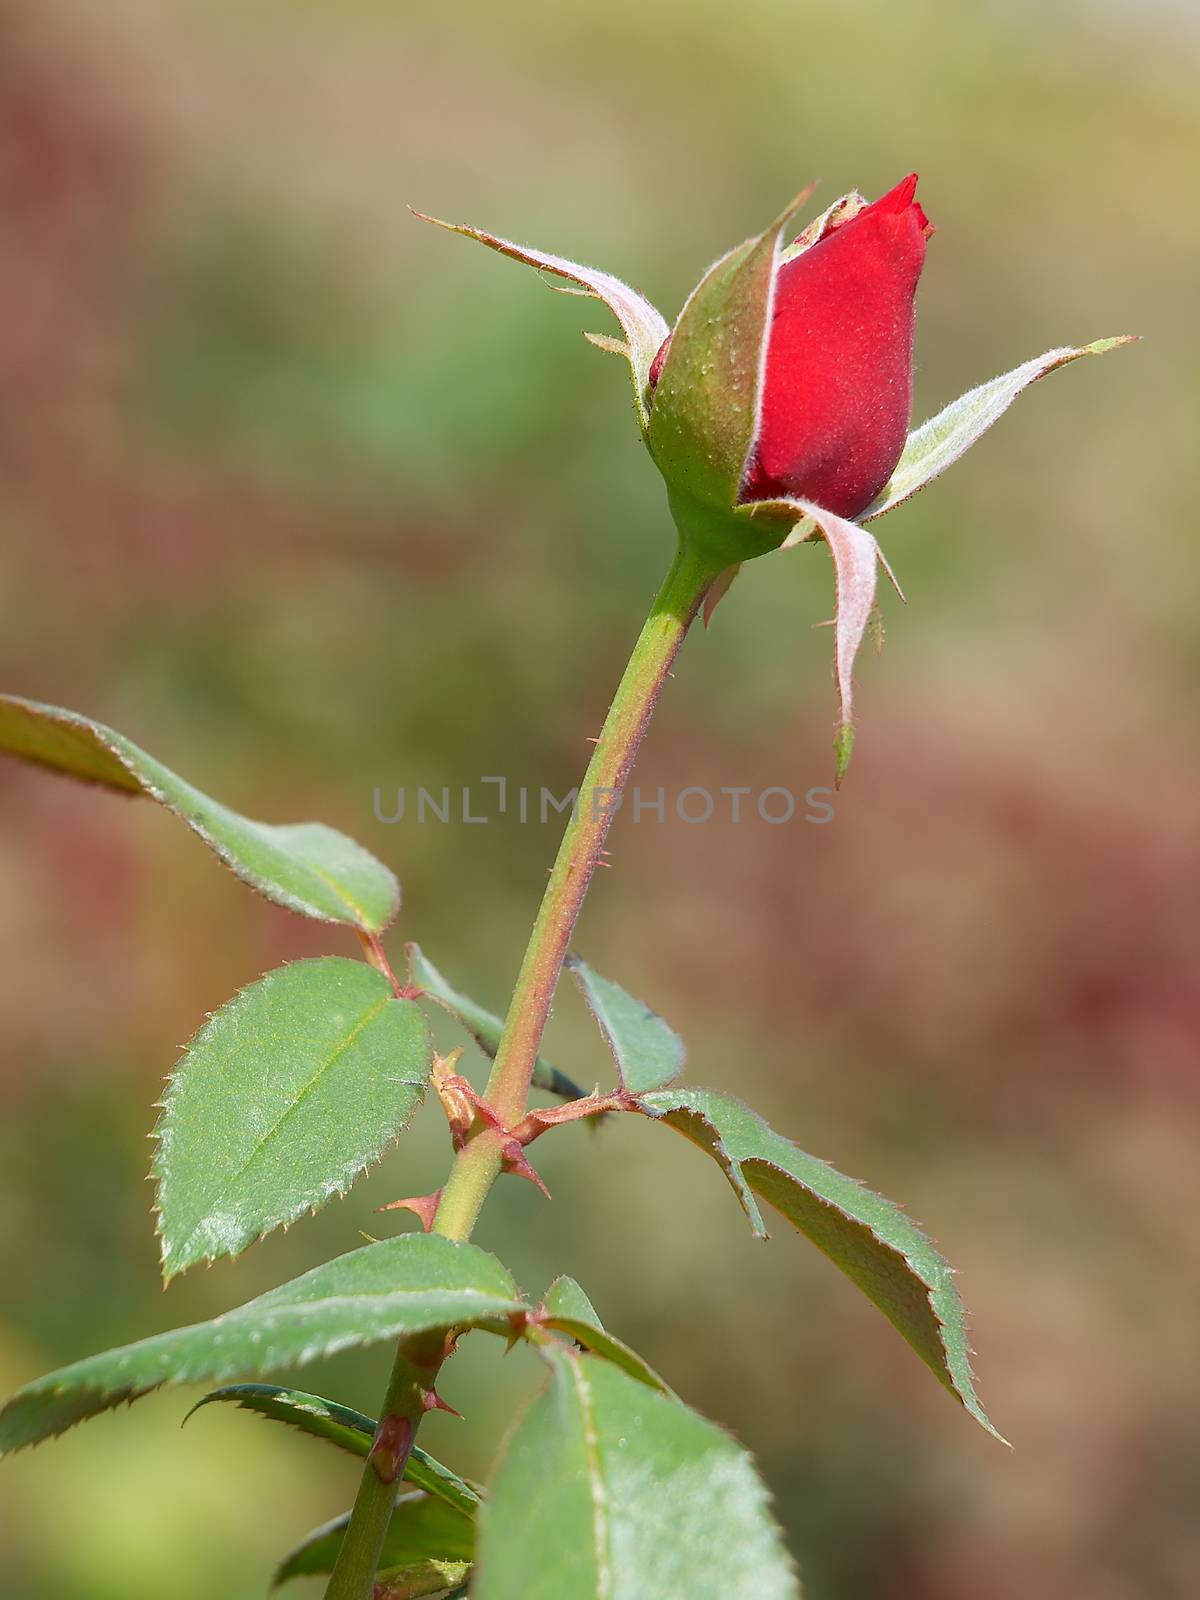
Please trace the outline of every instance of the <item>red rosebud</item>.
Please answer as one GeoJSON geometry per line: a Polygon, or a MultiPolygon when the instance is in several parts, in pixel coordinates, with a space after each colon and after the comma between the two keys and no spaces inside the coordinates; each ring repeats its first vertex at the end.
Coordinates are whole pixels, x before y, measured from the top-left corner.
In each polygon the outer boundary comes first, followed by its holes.
{"type": "Polygon", "coordinates": [[[865,509],[885,486],[902,453],[910,421],[914,299],[930,228],[915,195],[915,174],[778,269],[774,288],[759,425],[740,498],[742,502],[792,497],[810,501],[850,519],[865,509]]]}
{"type": "Polygon", "coordinates": [[[868,524],[902,504],[957,460],[1029,385],[1065,364],[1127,344],[1130,336],[1056,348],[966,393],[906,437],[910,414],[914,297],[931,229],[915,198],[915,174],[870,206],[856,191],[840,197],[784,249],[785,229],[809,193],[795,199],[765,231],[724,254],[697,283],[672,328],[644,297],[610,274],[461,225],[442,224],[595,295],[611,309],[625,337],[587,334],[599,347],[628,360],[638,423],[650,453],[663,476],[681,541],[710,565],[715,578],[706,602],[706,621],[743,561],[821,537],[830,549],[836,577],[836,671],[841,707],[836,760],[840,779],[852,748],[852,671],[875,601],[878,565],[886,565],[868,524]]]}

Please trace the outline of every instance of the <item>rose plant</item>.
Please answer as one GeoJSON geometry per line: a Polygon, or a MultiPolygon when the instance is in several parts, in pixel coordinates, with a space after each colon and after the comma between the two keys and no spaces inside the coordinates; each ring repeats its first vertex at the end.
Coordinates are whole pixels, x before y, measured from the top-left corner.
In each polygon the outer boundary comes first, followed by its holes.
{"type": "Polygon", "coordinates": [[[290,964],[252,982],[199,1028],[167,1082],[152,1161],[163,1278],[229,1256],[337,1196],[389,1149],[431,1085],[445,1110],[453,1160],[437,1193],[397,1201],[422,1227],[363,1245],[217,1318],[92,1356],[26,1385],[0,1410],[0,1451],[15,1451],[167,1384],[217,1384],[198,1404],[231,1403],[289,1425],[362,1460],[354,1506],[284,1559],[275,1578],[327,1573],[331,1600],[452,1595],[496,1600],[784,1600],[800,1591],[751,1457],[739,1442],[688,1408],[638,1354],[605,1327],[581,1286],[561,1276],[540,1297],[527,1295],[497,1258],[469,1241],[486,1196],[504,1172],[538,1180],[529,1146],[566,1122],[632,1113],[683,1134],[721,1169],[759,1237],[769,1206],[820,1249],[884,1314],[958,1404],[997,1439],[973,1386],[964,1315],[947,1262],[897,1207],[788,1141],[728,1094],[679,1085],[685,1046],[667,1022],[570,952],[575,923],[654,706],[691,622],[712,612],[743,561],[819,540],[830,549],[835,579],[836,779],[844,778],[852,747],[852,668],[875,603],[880,548],[867,525],[916,493],[962,454],[1029,384],[1080,356],[1108,351],[1125,339],[1054,349],[971,391],[910,433],[914,299],[931,231],[910,176],[873,204],[849,193],[785,243],[803,195],[766,229],[717,260],[693,290],[672,329],[642,296],[608,274],[462,226],[444,224],[606,303],[624,336],[588,335],[628,362],[641,435],[665,480],[679,547],[612,702],[554,863],[504,1020],[458,990],[413,942],[398,976],[383,940],[401,899],[393,873],[354,841],[320,824],[264,825],[212,799],[114,730],[81,715],[11,696],[0,697],[0,749],[94,785],[154,800],[180,818],[249,886],[293,912],[353,931],[363,960],[334,955],[290,964]],[[469,1482],[420,1448],[416,1433],[458,1344],[475,1331],[531,1345],[545,1361],[547,1385],[516,1424],[485,1487],[469,1482]],[[339,1350],[385,1340],[397,1349],[389,1385],[374,1419],[301,1389],[257,1381],[339,1350]],[[615,1059],[615,1085],[588,1094],[538,1053],[563,967],[569,968],[615,1059]],[[429,1009],[447,1011],[493,1062],[482,1091],[430,1044],[429,1009]]]}

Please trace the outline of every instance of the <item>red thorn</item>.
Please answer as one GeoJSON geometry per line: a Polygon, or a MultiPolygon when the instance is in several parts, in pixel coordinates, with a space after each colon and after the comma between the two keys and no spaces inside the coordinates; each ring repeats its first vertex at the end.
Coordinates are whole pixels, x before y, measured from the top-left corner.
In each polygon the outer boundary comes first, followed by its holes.
{"type": "Polygon", "coordinates": [[[509,1354],[512,1350],[522,1340],[527,1325],[531,1319],[528,1312],[521,1311],[509,1314],[509,1332],[506,1345],[505,1355],[509,1354]]]}
{"type": "Polygon", "coordinates": [[[475,1108],[477,1115],[491,1127],[501,1132],[506,1132],[501,1118],[491,1105],[476,1092],[466,1079],[456,1080],[456,1084],[475,1108]]]}
{"type": "Polygon", "coordinates": [[[435,1389],[431,1388],[425,1392],[423,1400],[423,1411],[428,1412],[438,1410],[448,1413],[462,1420],[462,1414],[442,1399],[435,1389]]]}
{"type": "Polygon", "coordinates": [[[551,1198],[550,1192],[539,1175],[528,1160],[520,1143],[516,1138],[509,1138],[503,1146],[503,1169],[507,1172],[528,1179],[544,1194],[547,1199],[551,1198]]]}
{"type": "Polygon", "coordinates": [[[403,1198],[376,1208],[380,1212],[406,1209],[413,1213],[420,1219],[423,1229],[427,1233],[432,1232],[435,1217],[442,1195],[442,1189],[440,1188],[425,1196],[403,1198]]]}
{"type": "Polygon", "coordinates": [[[369,1454],[369,1458],[377,1476],[384,1484],[391,1484],[399,1478],[407,1462],[413,1444],[414,1434],[412,1422],[407,1418],[390,1415],[380,1422],[369,1454]]]}

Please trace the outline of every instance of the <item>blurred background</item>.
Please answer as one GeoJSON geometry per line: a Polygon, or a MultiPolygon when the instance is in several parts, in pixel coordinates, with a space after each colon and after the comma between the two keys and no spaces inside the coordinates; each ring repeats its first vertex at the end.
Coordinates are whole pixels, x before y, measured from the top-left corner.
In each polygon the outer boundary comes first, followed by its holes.
{"type": "MultiPolygon", "coordinates": [[[[684,1031],[692,1080],[739,1093],[796,1140],[905,1204],[961,1270],[984,1399],[1012,1454],[973,1427],[875,1311],[799,1237],[754,1244],[719,1173],[686,1143],[644,1123],[565,1131],[537,1147],[554,1205],[518,1182],[499,1186],[478,1233],[534,1292],[560,1269],[580,1278],[610,1325],[757,1452],[813,1600],[1170,1600],[1197,1592],[1196,1151],[1200,922],[1197,486],[1197,13],[1183,5],[715,0],[300,5],[248,0],[39,0],[0,19],[0,670],[4,688],[97,715],[233,806],[268,820],[324,819],[358,836],[400,872],[407,900],[391,948],[415,936],[457,984],[502,1009],[557,839],[557,825],[384,823],[398,787],[457,788],[487,774],[568,790],[672,546],[661,483],[638,441],[624,369],[579,337],[613,329],[600,305],[548,294],[534,275],[412,221],[406,202],[608,267],[673,313],[704,266],[809,180],[877,195],[914,167],[936,229],[920,296],[916,415],[1051,345],[1138,330],[1147,342],[1039,385],[940,485],[879,526],[911,603],[885,598],[887,648],[861,662],[856,762],[828,825],[619,820],[577,944],[684,1031]]],[[[350,938],[257,901],[164,813],[4,763],[0,795],[0,1389],[95,1350],[220,1311],[407,1218],[372,1208],[440,1181],[447,1141],[436,1106],[350,1198],[230,1262],[160,1289],[145,1173],[153,1103],[184,1039],[240,985],[290,957],[355,950],[350,938]]],[[[248,1600],[265,1592],[275,1559],[352,1498],[358,1468],[329,1450],[239,1413],[205,1412],[178,1432],[191,1393],[167,1392],[0,1466],[2,1600],[248,1600]]],[[[829,560],[819,547],[748,567],[707,634],[690,641],[638,770],[642,787],[829,785],[833,718],[829,560]]],[[[470,1340],[444,1386],[468,1421],[434,1416],[425,1442],[466,1473],[485,1474],[495,1439],[539,1380],[534,1360],[470,1340]]],[[[576,994],[564,990],[549,1036],[553,1059],[589,1084],[610,1071],[576,994]]],[[[371,1410],[389,1359],[382,1350],[306,1370],[304,1384],[371,1410]]]]}

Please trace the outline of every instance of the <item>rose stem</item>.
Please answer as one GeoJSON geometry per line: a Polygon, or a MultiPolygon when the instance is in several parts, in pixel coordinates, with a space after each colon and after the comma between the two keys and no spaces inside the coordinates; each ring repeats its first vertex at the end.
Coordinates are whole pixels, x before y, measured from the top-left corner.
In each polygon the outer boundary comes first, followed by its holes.
{"type": "MultiPolygon", "coordinates": [[[[657,596],[621,679],[580,787],[579,798],[563,836],[527,946],[484,1097],[504,1129],[515,1125],[525,1112],[532,1074],[560,974],[587,890],[654,709],[677,654],[717,572],[703,557],[681,548],[657,596]]],[[[371,1600],[378,1560],[397,1490],[394,1481],[385,1482],[369,1459],[326,1593],[326,1600],[371,1600]]],[[[434,1231],[456,1240],[468,1240],[489,1190],[502,1170],[504,1134],[497,1128],[477,1123],[477,1132],[456,1156],[434,1220],[434,1231]]],[[[410,1440],[422,1416],[425,1389],[432,1387],[439,1362],[407,1340],[399,1348],[380,1419],[411,1423],[410,1440]]]]}

